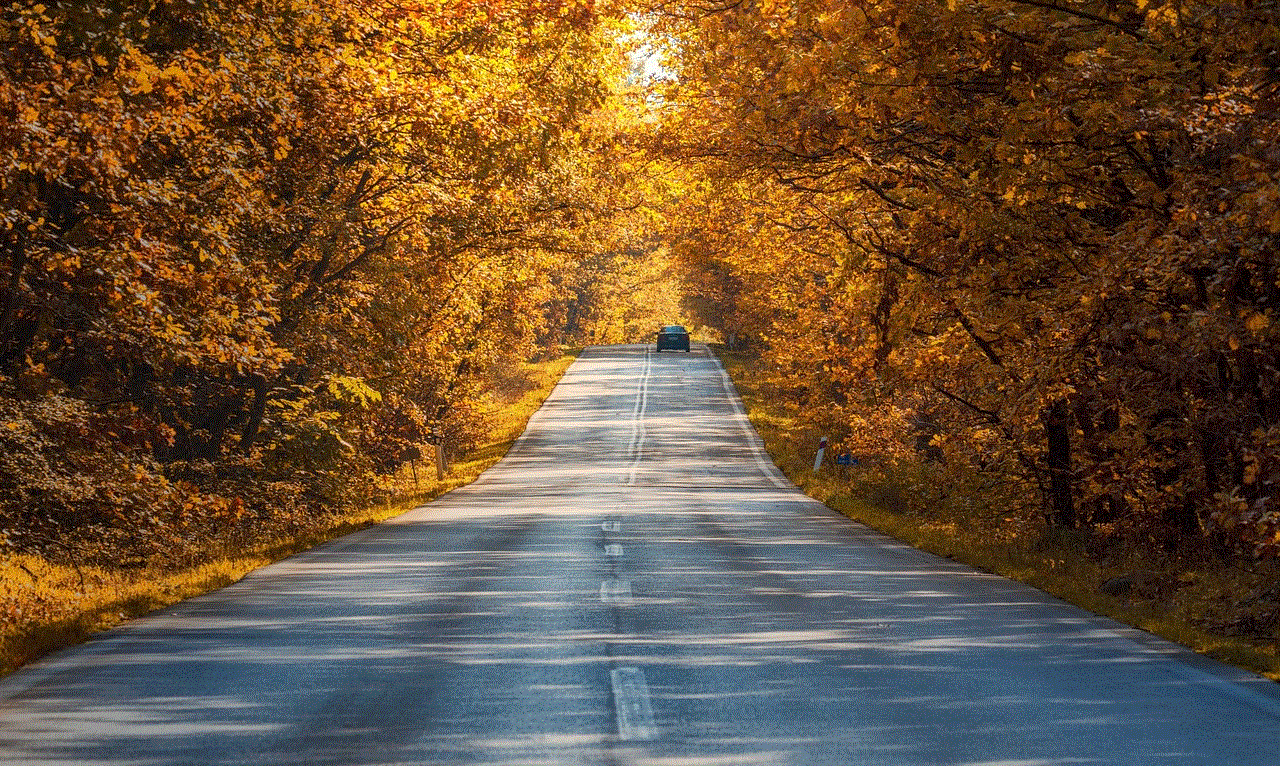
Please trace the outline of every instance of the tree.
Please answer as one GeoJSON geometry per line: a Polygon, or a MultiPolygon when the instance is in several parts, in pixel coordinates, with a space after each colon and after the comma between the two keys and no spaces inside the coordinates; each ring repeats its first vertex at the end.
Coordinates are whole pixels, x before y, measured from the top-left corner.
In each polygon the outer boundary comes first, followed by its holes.
{"type": "Polygon", "coordinates": [[[610,147],[626,60],[613,22],[585,1],[379,3],[362,0],[270,0],[250,5],[214,0],[16,3],[2,11],[6,46],[0,56],[0,189],[4,275],[0,304],[0,396],[5,404],[0,456],[14,471],[0,490],[0,527],[10,547],[49,551],[51,539],[82,556],[189,555],[204,536],[296,524],[344,505],[368,501],[380,474],[392,471],[424,440],[466,440],[480,428],[489,370],[534,353],[557,285],[612,227],[610,147]],[[105,528],[137,538],[129,553],[98,533],[105,528]]]}
{"type": "Polygon", "coordinates": [[[743,287],[732,298],[744,313],[772,319],[758,332],[775,367],[815,404],[846,416],[850,432],[911,455],[904,412],[935,427],[947,460],[1042,491],[1045,519],[1194,540],[1224,525],[1245,546],[1272,553],[1277,520],[1271,488],[1244,467],[1270,461],[1267,442],[1276,427],[1274,209],[1256,206],[1275,194],[1275,10],[1242,3],[1039,3],[1008,1],[855,4],[800,0],[710,7],[689,4],[664,18],[679,84],[669,94],[668,150],[706,175],[711,208],[745,205],[741,224],[712,248],[687,251],[693,261],[722,264],[743,287]],[[866,429],[868,407],[893,415],[866,429]]]}

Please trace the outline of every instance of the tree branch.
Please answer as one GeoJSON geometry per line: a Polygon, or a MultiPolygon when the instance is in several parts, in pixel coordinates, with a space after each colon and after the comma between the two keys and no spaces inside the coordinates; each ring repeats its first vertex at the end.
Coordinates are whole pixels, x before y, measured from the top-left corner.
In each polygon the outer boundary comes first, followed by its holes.
{"type": "Polygon", "coordinates": [[[1068,15],[1096,22],[1115,29],[1140,40],[1145,40],[1144,36],[1138,31],[1131,27],[1116,21],[1084,11],[1066,7],[1039,0],[1010,0],[1014,5],[1025,5],[1062,13],[1068,15]]]}

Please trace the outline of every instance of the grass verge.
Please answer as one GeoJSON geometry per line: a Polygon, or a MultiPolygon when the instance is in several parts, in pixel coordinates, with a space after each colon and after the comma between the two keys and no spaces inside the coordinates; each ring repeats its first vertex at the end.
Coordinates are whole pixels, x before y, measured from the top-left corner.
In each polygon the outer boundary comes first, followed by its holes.
{"type": "Polygon", "coordinates": [[[1280,682],[1280,658],[1276,638],[1274,603],[1280,571],[1274,562],[1242,563],[1199,552],[1170,553],[1157,547],[1100,550],[1083,536],[1074,534],[1049,534],[1044,529],[1026,529],[1016,534],[993,521],[1003,516],[963,491],[938,486],[945,478],[930,482],[929,466],[917,466],[904,471],[851,470],[843,474],[829,468],[813,474],[814,450],[821,434],[803,415],[800,408],[766,384],[764,372],[745,356],[716,349],[743,399],[750,419],[776,464],[802,491],[852,519],[920,549],[1034,586],[1090,611],[1189,647],[1195,651],[1280,682]],[[928,503],[914,502],[915,488],[933,485],[928,503]],[[1120,583],[1119,593],[1107,592],[1103,583],[1120,583]]]}
{"type": "Polygon", "coordinates": [[[232,584],[254,570],[330,540],[397,516],[462,485],[469,484],[504,456],[578,353],[574,350],[554,360],[524,365],[505,381],[493,406],[491,438],[454,460],[445,479],[437,481],[434,468],[414,476],[406,469],[397,479],[393,500],[344,515],[327,525],[293,537],[265,539],[252,549],[211,549],[204,564],[178,570],[154,566],[125,569],[58,566],[35,556],[15,556],[0,561],[0,676],[53,650],[81,642],[93,634],[182,600],[232,584]]]}

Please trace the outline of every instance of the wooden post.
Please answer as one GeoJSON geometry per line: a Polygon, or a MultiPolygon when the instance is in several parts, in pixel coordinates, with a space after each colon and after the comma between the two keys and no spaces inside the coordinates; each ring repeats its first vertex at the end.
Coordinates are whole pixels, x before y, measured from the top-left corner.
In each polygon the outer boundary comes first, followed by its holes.
{"type": "Polygon", "coordinates": [[[435,444],[435,452],[437,472],[437,477],[442,482],[445,478],[448,470],[443,442],[442,441],[435,444]]]}

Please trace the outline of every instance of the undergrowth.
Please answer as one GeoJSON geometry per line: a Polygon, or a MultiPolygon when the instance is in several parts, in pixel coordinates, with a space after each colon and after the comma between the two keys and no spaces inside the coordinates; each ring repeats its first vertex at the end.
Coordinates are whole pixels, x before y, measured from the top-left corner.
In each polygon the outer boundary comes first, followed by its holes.
{"type": "Polygon", "coordinates": [[[744,401],[749,417],[776,463],[804,492],[852,519],[923,550],[1028,584],[1083,608],[1162,637],[1217,659],[1280,681],[1280,656],[1277,651],[1275,602],[1280,592],[1280,570],[1274,562],[1253,562],[1220,555],[1207,547],[1169,551],[1157,543],[1109,542],[1081,531],[1055,532],[1042,525],[1017,521],[1025,515],[1002,512],[1003,504],[1020,502],[1002,489],[983,486],[980,481],[931,464],[887,465],[864,456],[859,467],[832,466],[829,461],[814,475],[813,462],[820,431],[798,405],[768,385],[765,374],[747,356],[717,350],[744,401]]]}
{"type": "Polygon", "coordinates": [[[94,633],[180,601],[234,583],[253,570],[335,538],[400,515],[448,491],[471,482],[504,456],[575,357],[575,351],[554,360],[528,364],[510,372],[500,383],[492,403],[490,438],[464,454],[455,457],[444,480],[437,480],[434,463],[405,467],[391,480],[388,501],[347,513],[319,519],[314,527],[258,540],[248,548],[217,547],[206,551],[203,562],[180,569],[153,564],[114,568],[57,564],[33,555],[10,556],[0,561],[0,674],[5,674],[57,648],[81,642],[94,633]]]}

